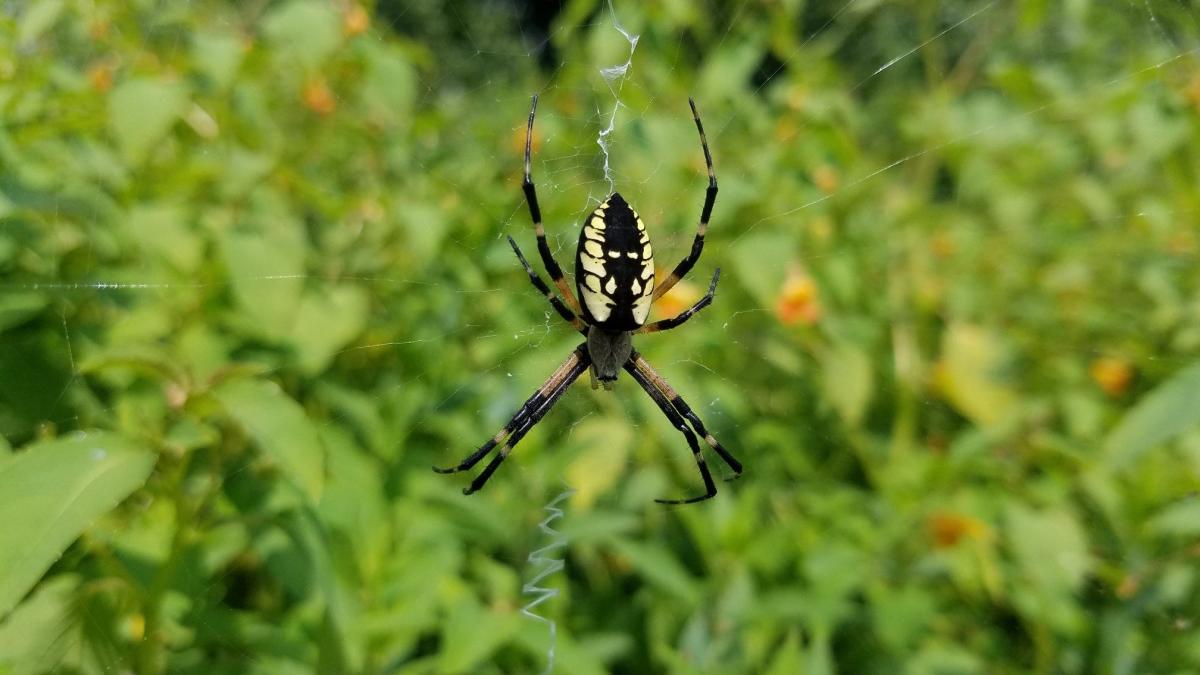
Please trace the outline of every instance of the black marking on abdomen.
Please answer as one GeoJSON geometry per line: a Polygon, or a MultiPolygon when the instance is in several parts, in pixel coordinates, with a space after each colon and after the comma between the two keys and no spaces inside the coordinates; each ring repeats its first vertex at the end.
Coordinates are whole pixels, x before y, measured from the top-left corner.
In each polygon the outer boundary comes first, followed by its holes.
{"type": "Polygon", "coordinates": [[[617,192],[586,217],[580,237],[576,257],[576,279],[585,317],[589,322],[611,332],[635,330],[646,322],[654,284],[653,253],[645,227],[640,218],[617,192]]]}

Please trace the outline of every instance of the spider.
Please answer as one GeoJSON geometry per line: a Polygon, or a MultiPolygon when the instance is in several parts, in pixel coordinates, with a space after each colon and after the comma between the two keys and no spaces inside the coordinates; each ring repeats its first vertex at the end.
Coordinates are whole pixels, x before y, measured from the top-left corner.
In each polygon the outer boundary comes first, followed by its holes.
{"type": "Polygon", "coordinates": [[[708,185],[697,231],[690,252],[657,287],[652,248],[643,221],[619,193],[614,192],[585,219],[575,256],[575,279],[582,305],[572,292],[547,243],[535,186],[531,176],[531,140],[538,99],[534,94],[528,118],[522,186],[532,220],[542,261],[563,299],[558,298],[528,262],[511,236],[507,240],[535,288],[544,295],[559,315],[587,338],[494,436],[453,468],[433,468],[438,474],[470,470],[498,445],[502,446],[480,474],[462,491],[468,495],[480,490],[519,441],[548,413],[567,389],[589,367],[594,390],[599,382],[608,391],[623,368],[645,391],[689,444],[706,489],[705,494],[687,499],[654,500],[666,504],[695,503],[715,496],[717,489],[690,425],[734,472],[734,479],[742,472],[742,465],[706,430],[701,420],[657,371],[632,346],[631,336],[675,329],[712,302],[721,270],[716,268],[706,294],[691,307],[672,318],[646,323],[651,305],[688,273],[700,256],[718,188],[706,136],[693,100],[688,100],[700,138],[707,167],[708,185]]]}

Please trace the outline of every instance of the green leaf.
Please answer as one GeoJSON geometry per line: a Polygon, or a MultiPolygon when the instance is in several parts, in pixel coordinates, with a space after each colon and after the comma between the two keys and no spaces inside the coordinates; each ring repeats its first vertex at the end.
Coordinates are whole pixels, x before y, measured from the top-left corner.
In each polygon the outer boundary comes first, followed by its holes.
{"type": "Polygon", "coordinates": [[[18,27],[18,37],[17,42],[24,47],[39,37],[55,23],[59,18],[65,5],[64,0],[42,0],[25,5],[26,9],[20,16],[18,27]]]}
{"type": "Polygon", "coordinates": [[[312,0],[294,0],[271,11],[263,20],[263,30],[273,49],[310,69],[314,69],[326,60],[341,42],[341,22],[331,3],[312,0]]]}
{"type": "Polygon", "coordinates": [[[338,351],[363,330],[367,318],[368,298],[360,287],[348,285],[318,288],[305,293],[301,300],[290,336],[297,353],[300,368],[307,374],[317,374],[324,370],[338,351]]]}
{"type": "Polygon", "coordinates": [[[737,278],[751,293],[757,302],[766,307],[772,307],[782,287],[789,263],[794,259],[794,241],[791,236],[782,234],[764,233],[748,235],[734,244],[732,256],[737,278]]]}
{"type": "Polygon", "coordinates": [[[112,89],[108,102],[109,126],[122,153],[133,163],[140,163],[154,146],[163,139],[184,111],[188,102],[188,90],[183,83],[142,78],[125,81],[112,89]]]}
{"type": "Polygon", "coordinates": [[[47,304],[46,298],[40,293],[32,291],[16,291],[16,292],[0,294],[0,332],[20,324],[38,314],[47,304]]]}
{"type": "Polygon", "coordinates": [[[1200,500],[1193,498],[1186,501],[1175,504],[1165,509],[1149,521],[1148,530],[1164,535],[1182,537],[1195,537],[1200,536],[1200,500]]]}
{"type": "Polygon", "coordinates": [[[80,635],[70,623],[75,610],[73,601],[79,582],[78,576],[70,575],[57,575],[43,583],[0,624],[0,674],[5,666],[13,667],[15,673],[64,672],[64,657],[78,650],[80,635]]]}
{"type": "Polygon", "coordinates": [[[0,556],[0,616],[6,615],[37,580],[90,523],[117,504],[144,483],[154,465],[155,455],[122,436],[107,432],[91,432],[29,446],[21,452],[0,458],[0,556]]]}
{"type": "Polygon", "coordinates": [[[565,471],[567,483],[576,489],[570,500],[573,508],[585,511],[590,509],[599,496],[610,490],[623,475],[632,437],[630,425],[617,423],[610,419],[590,419],[579,423],[573,432],[574,441],[585,449],[578,454],[565,471]]]}
{"type": "Polygon", "coordinates": [[[216,32],[199,32],[193,36],[192,50],[193,61],[198,69],[221,89],[227,88],[235,78],[246,50],[243,40],[235,35],[216,32]]]}
{"type": "Polygon", "coordinates": [[[274,460],[282,472],[313,501],[320,499],[324,482],[324,453],[315,428],[299,404],[286,395],[275,383],[261,380],[235,380],[219,387],[212,393],[223,406],[227,415],[243,427],[261,451],[274,460]]]}
{"type": "Polygon", "coordinates": [[[479,665],[501,646],[515,635],[520,626],[515,612],[490,610],[479,606],[474,600],[462,599],[454,603],[443,628],[442,648],[437,673],[460,673],[477,671],[479,665]]]}
{"type": "Polygon", "coordinates": [[[936,375],[938,384],[944,396],[963,414],[979,425],[986,425],[1002,421],[1016,408],[1019,398],[999,374],[1006,360],[1003,344],[994,334],[979,326],[959,323],[950,326],[943,335],[942,354],[936,375]]]}
{"type": "Polygon", "coordinates": [[[189,225],[189,212],[182,205],[170,203],[143,203],[130,209],[124,223],[132,240],[148,253],[148,258],[167,260],[177,271],[193,273],[203,257],[202,244],[189,225]]]}
{"type": "Polygon", "coordinates": [[[258,216],[259,226],[251,230],[236,229],[225,233],[220,239],[222,253],[229,268],[234,295],[254,329],[274,341],[282,341],[288,337],[294,325],[303,287],[303,263],[306,246],[302,226],[282,213],[272,214],[261,211],[258,216]]]}
{"type": "Polygon", "coordinates": [[[1043,594],[1048,594],[1047,600],[1076,590],[1092,566],[1085,534],[1074,516],[1066,510],[1035,510],[1014,502],[1008,507],[1006,515],[1006,533],[1017,563],[1027,579],[1043,594]]]}
{"type": "Polygon", "coordinates": [[[631,565],[645,579],[651,584],[657,586],[666,594],[687,606],[692,606],[699,602],[701,596],[699,584],[670,552],[660,544],[644,544],[622,539],[613,542],[613,546],[631,565]]]}
{"type": "Polygon", "coordinates": [[[373,42],[364,48],[367,68],[361,91],[363,102],[373,118],[392,124],[407,123],[411,118],[411,108],[416,96],[418,80],[413,66],[405,59],[402,51],[392,46],[373,42]]]}
{"type": "Polygon", "coordinates": [[[824,354],[822,368],[823,388],[828,399],[848,427],[857,427],[873,395],[873,385],[872,374],[868,355],[862,350],[848,343],[842,343],[824,354]]]}
{"type": "Polygon", "coordinates": [[[1112,464],[1119,467],[1134,461],[1143,453],[1176,437],[1200,423],[1200,362],[1187,368],[1143,397],[1122,419],[1105,441],[1104,450],[1112,464]]]}

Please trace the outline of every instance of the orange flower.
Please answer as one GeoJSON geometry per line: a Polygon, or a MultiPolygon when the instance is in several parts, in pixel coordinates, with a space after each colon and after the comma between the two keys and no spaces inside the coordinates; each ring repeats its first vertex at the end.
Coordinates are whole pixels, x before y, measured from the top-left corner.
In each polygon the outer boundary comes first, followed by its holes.
{"type": "Polygon", "coordinates": [[[830,194],[836,191],[840,185],[840,179],[839,175],[835,169],[826,164],[817,167],[813,172],[812,179],[817,188],[826,194],[830,194]]]}
{"type": "MultiPolygon", "coordinates": [[[[523,153],[525,148],[527,127],[525,123],[513,128],[510,138],[510,148],[517,153],[523,153]]],[[[535,125],[531,139],[531,153],[536,156],[541,146],[541,136],[538,131],[538,127],[535,125]]]]}
{"type": "Polygon", "coordinates": [[[368,29],[370,22],[370,17],[366,10],[359,3],[355,3],[347,7],[343,15],[343,33],[348,37],[352,37],[360,34],[364,32],[368,29]]]}
{"type": "Polygon", "coordinates": [[[798,268],[790,271],[776,304],[776,313],[781,322],[787,325],[793,325],[800,322],[809,325],[816,323],[820,319],[822,311],[818,296],[818,290],[812,278],[798,268]]]}
{"type": "Polygon", "coordinates": [[[336,109],[336,99],[323,79],[315,79],[308,82],[305,86],[302,95],[304,105],[315,113],[322,115],[328,115],[336,109]]]}
{"type": "Polygon", "coordinates": [[[656,313],[663,318],[673,317],[689,308],[703,296],[698,287],[685,280],[681,280],[659,299],[653,306],[656,313]]]}
{"type": "Polygon", "coordinates": [[[943,259],[948,258],[954,254],[955,250],[955,242],[952,236],[946,231],[942,231],[935,234],[930,241],[930,247],[934,255],[938,258],[943,259]]]}
{"type": "Polygon", "coordinates": [[[975,517],[952,513],[934,513],[927,521],[926,526],[936,548],[943,549],[953,547],[965,537],[975,540],[983,540],[988,534],[988,527],[984,522],[975,517]]]}
{"type": "Polygon", "coordinates": [[[1092,378],[1107,395],[1115,397],[1124,393],[1128,388],[1133,376],[1133,370],[1128,361],[1118,357],[1103,357],[1093,361],[1090,366],[1089,371],[1092,378]]]}
{"type": "Polygon", "coordinates": [[[104,61],[97,61],[90,65],[86,72],[86,76],[89,83],[93,90],[102,93],[109,91],[113,84],[113,68],[111,63],[104,61]]]}

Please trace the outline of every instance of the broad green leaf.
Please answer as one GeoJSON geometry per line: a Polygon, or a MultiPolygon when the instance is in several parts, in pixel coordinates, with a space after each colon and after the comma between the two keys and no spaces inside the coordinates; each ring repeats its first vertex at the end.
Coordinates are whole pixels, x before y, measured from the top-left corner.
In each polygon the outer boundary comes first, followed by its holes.
{"type": "Polygon", "coordinates": [[[856,428],[873,396],[873,385],[872,374],[868,355],[860,349],[848,343],[842,343],[825,352],[822,362],[822,378],[824,391],[829,401],[847,426],[856,428]]]}
{"type": "Polygon", "coordinates": [[[1006,535],[1017,563],[1024,575],[1041,593],[1054,595],[1071,593],[1077,589],[1092,566],[1092,562],[1084,532],[1074,516],[1066,510],[1035,510],[1014,502],[1009,505],[1006,515],[1006,535]]]}
{"type": "Polygon", "coordinates": [[[331,3],[321,2],[317,0],[292,0],[273,9],[263,20],[263,30],[273,49],[312,70],[324,62],[341,42],[341,22],[331,3]]]}
{"type": "Polygon", "coordinates": [[[24,46],[38,38],[58,20],[65,5],[64,0],[40,0],[13,6],[13,9],[22,8],[17,26],[17,42],[24,46]]]}
{"type": "Polygon", "coordinates": [[[804,672],[803,657],[796,629],[788,632],[787,636],[784,641],[775,651],[766,670],[766,675],[794,675],[804,672]]]}
{"type": "Polygon", "coordinates": [[[437,252],[446,233],[447,227],[444,209],[425,203],[411,203],[397,214],[405,229],[409,253],[417,260],[426,264],[437,257],[437,252]]]}
{"type": "Polygon", "coordinates": [[[219,87],[223,90],[231,84],[236,75],[244,54],[247,50],[243,39],[231,34],[218,32],[197,32],[192,39],[192,50],[194,65],[219,87]]]}
{"type": "Polygon", "coordinates": [[[14,673],[62,672],[64,657],[78,649],[79,633],[73,619],[76,611],[73,601],[79,582],[78,576],[70,575],[57,575],[43,583],[3,621],[0,621],[0,674],[5,666],[12,667],[14,673]]]}
{"type": "Polygon", "coordinates": [[[122,153],[133,163],[140,163],[154,146],[163,139],[186,108],[188,101],[188,90],[184,83],[142,78],[124,82],[111,89],[108,102],[109,126],[122,153]]]}
{"type": "Polygon", "coordinates": [[[364,49],[367,66],[361,94],[363,102],[373,118],[387,121],[390,125],[410,122],[412,104],[416,96],[417,78],[414,69],[400,50],[394,47],[377,43],[370,43],[364,49]]]}
{"type": "Polygon", "coordinates": [[[19,291],[10,293],[0,293],[0,332],[17,325],[38,314],[46,305],[46,297],[40,293],[34,291],[24,292],[19,291]]]}
{"type": "Polygon", "coordinates": [[[1186,501],[1175,504],[1165,509],[1149,521],[1148,527],[1150,531],[1169,536],[1184,537],[1200,537],[1200,500],[1193,498],[1186,501]]]}
{"type": "Polygon", "coordinates": [[[442,629],[442,645],[437,672],[450,674],[457,673],[475,672],[493,652],[515,635],[520,626],[520,616],[514,611],[496,610],[482,607],[473,600],[463,599],[453,603],[442,629]]]}
{"type": "Polygon", "coordinates": [[[584,450],[578,454],[565,471],[567,483],[576,490],[571,498],[572,507],[584,511],[590,510],[599,496],[609,491],[623,475],[632,437],[631,426],[609,419],[589,419],[576,426],[573,433],[576,441],[584,450]]]}
{"type": "Polygon", "coordinates": [[[691,606],[698,602],[701,596],[699,583],[663,545],[655,543],[638,543],[625,539],[620,539],[611,543],[615,550],[647,581],[671,597],[687,606],[691,606]]]}
{"type": "Polygon", "coordinates": [[[1123,418],[1105,440],[1104,449],[1111,463],[1119,467],[1135,460],[1143,453],[1172,439],[1200,424],[1200,362],[1187,368],[1143,397],[1123,418]]]}
{"type": "Polygon", "coordinates": [[[963,414],[978,424],[985,425],[1002,421],[1014,410],[1018,402],[1017,394],[999,374],[1006,361],[1003,345],[997,337],[982,327],[959,323],[949,327],[943,337],[941,359],[937,367],[936,378],[943,395],[963,414]]]}
{"type": "Polygon", "coordinates": [[[272,459],[284,474],[314,502],[320,498],[324,482],[324,454],[316,429],[301,407],[273,382],[247,379],[231,381],[217,388],[213,393],[223,406],[228,416],[240,424],[262,452],[272,459]]]}
{"type": "Polygon", "coordinates": [[[115,506],[144,483],[154,465],[155,455],[124,437],[110,432],[90,432],[28,446],[21,452],[0,458],[0,532],[0,616],[7,614],[20,599],[72,542],[98,517],[115,506]]]}
{"type": "Polygon", "coordinates": [[[368,298],[359,286],[348,285],[319,287],[306,292],[301,298],[290,339],[295,348],[301,369],[308,374],[317,374],[326,368],[337,352],[362,331],[367,318],[368,298]]]}
{"type": "Polygon", "coordinates": [[[756,301],[766,307],[772,307],[782,288],[789,263],[795,259],[794,239],[790,236],[783,234],[762,233],[748,235],[733,244],[732,256],[738,282],[750,291],[756,301]]]}
{"type": "Polygon", "coordinates": [[[180,204],[166,203],[142,203],[130,210],[124,222],[130,236],[152,259],[164,259],[180,272],[194,272],[203,257],[202,243],[193,231],[189,223],[189,211],[180,204]]]}
{"type": "Polygon", "coordinates": [[[259,216],[261,226],[253,230],[235,230],[227,232],[221,238],[221,249],[230,272],[235,296],[255,330],[275,341],[282,341],[289,335],[294,324],[303,286],[303,263],[305,248],[302,225],[281,214],[274,216],[263,214],[259,216]]]}

